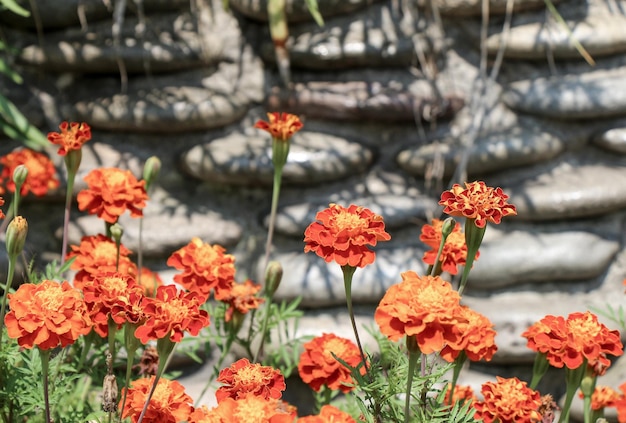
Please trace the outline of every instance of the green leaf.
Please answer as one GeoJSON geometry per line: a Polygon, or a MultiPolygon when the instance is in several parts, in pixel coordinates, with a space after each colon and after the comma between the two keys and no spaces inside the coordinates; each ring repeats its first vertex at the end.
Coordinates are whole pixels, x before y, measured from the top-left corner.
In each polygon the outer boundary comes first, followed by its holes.
{"type": "Polygon", "coordinates": [[[45,135],[37,128],[29,123],[26,118],[8,98],[0,94],[0,128],[7,136],[23,142],[29,147],[36,150],[41,150],[49,144],[45,135]]]}
{"type": "Polygon", "coordinates": [[[322,16],[319,11],[317,0],[306,0],[306,4],[309,10],[309,11],[316,22],[320,27],[324,25],[323,17],[322,16]]]}
{"type": "Polygon", "coordinates": [[[16,14],[17,14],[24,17],[28,17],[30,16],[30,12],[21,6],[14,0],[0,0],[0,6],[2,6],[16,14]]]}
{"type": "Polygon", "coordinates": [[[0,73],[7,75],[12,81],[18,84],[22,84],[23,83],[23,79],[20,74],[14,71],[1,59],[0,60],[0,73]]]}

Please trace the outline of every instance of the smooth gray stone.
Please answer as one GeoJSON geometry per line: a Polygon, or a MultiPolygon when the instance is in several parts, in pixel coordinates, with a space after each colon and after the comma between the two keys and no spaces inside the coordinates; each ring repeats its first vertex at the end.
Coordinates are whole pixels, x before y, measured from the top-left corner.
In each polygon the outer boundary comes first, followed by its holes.
{"type": "Polygon", "coordinates": [[[120,73],[118,60],[123,62],[124,68],[129,73],[171,72],[210,65],[219,61],[224,46],[223,37],[228,34],[234,37],[238,36],[238,30],[232,23],[232,17],[223,13],[219,14],[219,19],[215,18],[212,25],[205,25],[202,29],[199,17],[187,13],[162,14],[147,17],[144,25],[135,17],[127,17],[121,29],[119,48],[115,46],[111,21],[103,21],[90,25],[87,31],[77,28],[47,33],[41,45],[35,36],[30,43],[22,48],[18,60],[24,64],[43,67],[48,71],[59,72],[90,73],[120,73]]]}
{"type": "Polygon", "coordinates": [[[588,148],[580,152],[563,154],[560,160],[526,169],[515,170],[501,173],[485,179],[490,186],[501,186],[506,194],[510,196],[508,202],[516,206],[518,215],[515,219],[536,221],[540,220],[565,219],[603,215],[625,209],[626,205],[626,161],[623,157],[588,148]]]}
{"type": "Polygon", "coordinates": [[[275,86],[266,99],[268,108],[274,110],[283,110],[313,118],[326,119],[336,121],[354,121],[373,120],[381,122],[415,122],[416,118],[427,121],[451,118],[464,104],[464,100],[457,95],[445,93],[443,98],[438,98],[432,89],[432,85],[425,79],[417,79],[407,71],[380,71],[354,72],[323,76],[317,75],[318,80],[310,80],[316,75],[307,75],[302,82],[296,82],[289,91],[275,86]]]}
{"type": "MultiPolygon", "coordinates": [[[[368,6],[375,0],[317,0],[318,9],[320,13],[325,20],[334,15],[351,13],[368,6]]],[[[229,6],[251,19],[266,22],[268,21],[267,0],[229,0],[229,6]]],[[[288,0],[284,3],[288,22],[298,22],[312,20],[309,10],[306,5],[305,1],[299,0],[288,0]]]]}
{"type": "MultiPolygon", "coordinates": [[[[231,247],[239,242],[243,234],[243,228],[239,223],[227,217],[225,212],[213,210],[205,198],[189,196],[185,198],[175,198],[170,193],[160,190],[153,193],[144,210],[142,243],[144,256],[149,257],[167,257],[176,250],[189,243],[193,237],[197,237],[208,243],[231,247]]],[[[104,225],[102,220],[93,215],[84,215],[74,220],[70,227],[69,234],[70,243],[78,245],[82,236],[104,233],[104,225]]],[[[134,253],[137,254],[139,243],[139,218],[131,218],[127,211],[120,217],[119,222],[124,230],[122,243],[134,253]]]]}
{"type": "Polygon", "coordinates": [[[468,281],[469,286],[478,290],[509,287],[513,287],[520,283],[553,281],[551,282],[585,280],[597,277],[606,269],[621,246],[616,239],[609,239],[593,233],[579,230],[565,231],[558,233],[543,233],[538,230],[522,231],[516,230],[504,233],[500,237],[489,242],[484,242],[480,249],[481,255],[474,265],[468,281]]]}
{"type": "Polygon", "coordinates": [[[510,107],[520,112],[561,119],[570,120],[599,118],[626,115],[626,67],[613,69],[592,71],[578,75],[570,74],[562,76],[544,77],[514,82],[510,84],[503,95],[504,102],[510,107]]]}
{"type": "MultiPolygon", "coordinates": [[[[393,8],[390,3],[376,3],[364,10],[348,15],[329,19],[322,28],[315,23],[307,23],[291,26],[289,30],[288,49],[291,66],[297,68],[323,70],[358,67],[381,67],[410,66],[418,63],[416,50],[420,49],[423,55],[429,56],[432,51],[432,44],[425,36],[427,22],[421,14],[414,14],[409,11],[393,8]]],[[[268,42],[261,51],[264,58],[272,63],[275,59],[275,53],[272,45],[268,42]]],[[[264,32],[269,38],[269,29],[264,32]]]]}
{"type": "Polygon", "coordinates": [[[609,151],[616,152],[622,154],[626,154],[626,128],[615,128],[611,129],[599,134],[593,138],[594,144],[609,151]]]}
{"type": "MultiPolygon", "coordinates": [[[[527,124],[499,132],[489,133],[479,137],[471,148],[466,171],[471,175],[488,173],[508,169],[515,167],[530,165],[555,158],[564,150],[566,143],[561,134],[545,131],[539,126],[532,126],[532,121],[527,124]]],[[[407,149],[400,152],[397,157],[397,162],[401,168],[412,174],[420,176],[424,176],[436,160],[442,160],[444,168],[443,174],[445,178],[452,176],[458,165],[464,152],[464,147],[459,145],[456,138],[448,138],[437,142],[407,149]]]]}
{"type": "MultiPolygon", "coordinates": [[[[34,0],[32,1],[19,1],[20,6],[32,12],[29,17],[23,17],[5,10],[0,13],[0,21],[14,27],[36,29],[40,24],[42,29],[55,29],[80,25],[82,20],[88,25],[96,21],[113,16],[113,3],[101,0],[34,0]],[[30,8],[33,3],[35,8],[30,8]]],[[[145,13],[179,10],[189,10],[190,0],[141,0],[145,13]]],[[[136,2],[126,0],[126,15],[138,15],[136,2]]]]}
{"type": "MultiPolygon", "coordinates": [[[[482,12],[482,0],[435,0],[433,3],[439,12],[443,15],[453,17],[459,17],[480,16],[482,12]]],[[[518,12],[529,10],[545,8],[545,0],[515,0],[513,11],[518,12]]],[[[506,0],[489,0],[489,13],[492,15],[500,15],[506,13],[506,0]]],[[[418,0],[418,5],[423,8],[430,8],[431,4],[430,0],[418,0]]]]}
{"type": "MultiPolygon", "coordinates": [[[[274,168],[272,162],[272,143],[270,135],[261,131],[262,135],[248,136],[241,133],[234,133],[206,144],[195,146],[181,156],[181,166],[189,175],[202,180],[219,183],[254,186],[262,185],[271,186],[273,182],[274,168]]],[[[282,178],[285,184],[308,185],[343,179],[348,176],[361,173],[370,165],[373,155],[371,151],[357,143],[351,142],[339,137],[322,133],[301,131],[295,134],[291,141],[290,150],[282,178]]]]}
{"type": "MultiPolygon", "coordinates": [[[[355,198],[349,202],[367,208],[373,212],[384,217],[385,227],[389,229],[405,226],[419,219],[426,221],[431,216],[438,213],[438,204],[434,199],[423,196],[418,198],[389,194],[382,194],[364,198],[355,198]]],[[[276,221],[276,232],[284,235],[302,238],[305,230],[312,222],[316,221],[316,214],[329,206],[328,202],[316,202],[308,201],[304,203],[296,204],[279,208],[276,221]]],[[[268,227],[269,216],[264,220],[268,227]]],[[[344,207],[350,205],[346,203],[344,207]]]]}
{"type": "Polygon", "coordinates": [[[74,84],[72,94],[75,100],[72,113],[74,120],[87,122],[95,128],[117,131],[144,132],[184,132],[221,127],[236,122],[244,116],[252,103],[260,101],[263,97],[264,74],[259,60],[251,56],[251,52],[246,48],[239,63],[221,62],[217,67],[178,73],[171,75],[132,78],[129,82],[127,93],[119,93],[119,78],[80,79],[74,84]]]}
{"type": "MultiPolygon", "coordinates": [[[[570,33],[562,24],[555,22],[546,25],[543,21],[512,27],[506,39],[505,50],[505,57],[520,59],[529,59],[546,60],[547,55],[551,55],[556,59],[568,59],[581,58],[580,54],[571,41],[570,33]]],[[[577,40],[593,58],[621,53],[626,51],[626,17],[618,14],[593,15],[574,22],[568,22],[573,38],[577,40]]],[[[489,53],[495,56],[506,34],[498,33],[490,36],[487,40],[486,46],[489,53]]]]}

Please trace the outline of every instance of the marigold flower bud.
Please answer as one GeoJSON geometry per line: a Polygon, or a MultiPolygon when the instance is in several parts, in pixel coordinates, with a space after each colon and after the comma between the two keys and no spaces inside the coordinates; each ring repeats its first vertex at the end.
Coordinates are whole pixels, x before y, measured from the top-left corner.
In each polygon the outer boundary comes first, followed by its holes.
{"type": "Polygon", "coordinates": [[[451,234],[454,229],[456,225],[456,221],[451,217],[449,217],[444,220],[442,227],[442,237],[445,239],[451,234]]]}
{"type": "MultiPolygon", "coordinates": [[[[13,181],[17,187],[21,187],[24,183],[25,182],[28,175],[28,168],[24,165],[23,164],[16,167],[13,172],[13,181]]],[[[18,190],[17,188],[15,189],[18,190]]]]}
{"type": "Polygon", "coordinates": [[[152,157],[148,158],[144,165],[143,172],[143,178],[145,181],[145,188],[147,192],[152,184],[156,179],[161,169],[161,162],[159,158],[155,156],[150,156],[152,157]]]}
{"type": "Polygon", "coordinates": [[[112,237],[116,244],[119,244],[123,235],[124,231],[122,227],[122,226],[117,223],[114,224],[109,228],[112,237]]]}
{"type": "Polygon", "coordinates": [[[21,253],[24,247],[25,242],[28,230],[28,225],[26,219],[21,216],[16,216],[8,225],[6,233],[6,247],[9,257],[15,257],[21,253]]]}
{"type": "Polygon", "coordinates": [[[282,265],[276,261],[271,261],[268,265],[266,269],[265,280],[265,289],[268,296],[272,297],[278,288],[282,279],[283,271],[282,265]]]}

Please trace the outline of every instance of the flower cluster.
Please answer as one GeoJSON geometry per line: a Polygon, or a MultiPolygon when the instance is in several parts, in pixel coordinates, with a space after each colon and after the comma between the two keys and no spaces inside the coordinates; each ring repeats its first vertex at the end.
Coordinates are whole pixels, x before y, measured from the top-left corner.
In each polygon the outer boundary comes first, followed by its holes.
{"type": "MultiPolygon", "coordinates": [[[[300,357],[298,364],[298,369],[301,379],[315,391],[319,391],[323,386],[333,390],[340,390],[345,393],[350,392],[354,387],[350,369],[343,365],[338,359],[342,360],[351,367],[357,367],[362,361],[358,347],[350,340],[326,333],[304,344],[304,350],[300,357]]],[[[363,365],[360,369],[360,374],[365,374],[365,368],[363,365]]]]}
{"type": "Polygon", "coordinates": [[[219,375],[217,381],[223,384],[216,392],[216,398],[218,403],[227,398],[231,398],[237,400],[249,396],[259,397],[267,400],[272,399],[280,399],[286,387],[283,375],[278,371],[269,366],[263,366],[259,364],[249,362],[246,358],[242,358],[234,363],[228,368],[222,370],[219,375]]]}
{"type": "Polygon", "coordinates": [[[391,286],[381,300],[375,312],[375,319],[382,333],[394,342],[405,336],[414,337],[421,352],[425,354],[441,352],[444,359],[452,361],[464,350],[471,360],[490,360],[497,348],[494,342],[495,332],[490,321],[480,314],[460,305],[460,296],[449,284],[438,276],[419,277],[415,272],[410,271],[402,274],[402,282],[391,286]]]}
{"type": "MultiPolygon", "coordinates": [[[[457,222],[454,226],[452,231],[447,237],[439,259],[442,270],[456,276],[458,272],[458,266],[465,266],[467,257],[467,247],[465,243],[465,237],[461,230],[461,225],[457,222]]],[[[421,231],[420,240],[432,249],[424,253],[423,259],[424,263],[431,265],[435,265],[435,263],[442,239],[442,232],[443,222],[439,219],[432,219],[432,224],[427,224],[422,226],[421,231]]],[[[479,254],[477,251],[475,258],[478,258],[479,254]]]]}
{"type": "Polygon", "coordinates": [[[0,163],[3,167],[0,173],[0,194],[5,193],[5,188],[10,192],[15,192],[15,183],[13,180],[13,175],[16,168],[22,164],[28,171],[19,193],[24,196],[31,192],[37,196],[42,196],[59,187],[60,183],[57,177],[57,173],[54,165],[47,155],[27,148],[23,148],[12,152],[0,158],[0,163]]]}
{"type": "Polygon", "coordinates": [[[607,355],[620,356],[623,352],[623,348],[618,330],[609,330],[606,326],[599,322],[596,316],[590,312],[577,312],[569,315],[566,319],[560,316],[548,315],[530,327],[521,335],[527,339],[527,345],[531,350],[544,354],[550,365],[559,368],[578,369],[585,361],[599,375],[603,374],[610,365],[610,361],[607,355]]]}
{"type": "Polygon", "coordinates": [[[385,225],[381,216],[377,215],[365,208],[354,205],[345,208],[336,204],[330,204],[329,208],[317,213],[315,222],[307,227],[304,234],[305,252],[313,251],[327,262],[334,261],[342,266],[363,267],[374,262],[375,254],[367,246],[376,246],[378,241],[386,241],[390,239],[390,235],[385,230],[385,225]]]}

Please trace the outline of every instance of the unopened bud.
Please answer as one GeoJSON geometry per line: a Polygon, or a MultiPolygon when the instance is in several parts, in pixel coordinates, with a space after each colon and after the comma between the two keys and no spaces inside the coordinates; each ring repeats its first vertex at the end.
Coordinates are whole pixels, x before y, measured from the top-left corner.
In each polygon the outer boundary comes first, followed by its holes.
{"type": "Polygon", "coordinates": [[[19,165],[14,169],[13,176],[12,175],[14,184],[15,183],[16,187],[16,191],[18,191],[24,183],[25,182],[28,175],[28,168],[24,165],[19,165]]]}
{"type": "Polygon", "coordinates": [[[145,181],[145,188],[147,192],[150,187],[156,179],[160,171],[161,167],[161,162],[159,158],[155,156],[150,156],[152,157],[148,158],[144,165],[143,172],[143,178],[145,181]]]}
{"type": "Polygon", "coordinates": [[[266,269],[265,280],[265,286],[266,294],[270,297],[272,297],[278,288],[282,279],[283,271],[282,265],[276,261],[271,261],[268,265],[266,269]]]}
{"type": "Polygon", "coordinates": [[[6,247],[9,257],[17,257],[23,250],[28,230],[28,224],[25,218],[21,216],[16,216],[8,225],[6,233],[6,247]]]}
{"type": "Polygon", "coordinates": [[[116,243],[118,246],[121,242],[121,239],[123,235],[124,232],[122,226],[117,223],[116,223],[112,225],[111,225],[109,229],[111,235],[113,239],[116,243]]]}
{"type": "Polygon", "coordinates": [[[445,239],[451,234],[454,229],[456,225],[456,221],[451,217],[447,217],[444,221],[442,225],[442,237],[445,239]]]}

